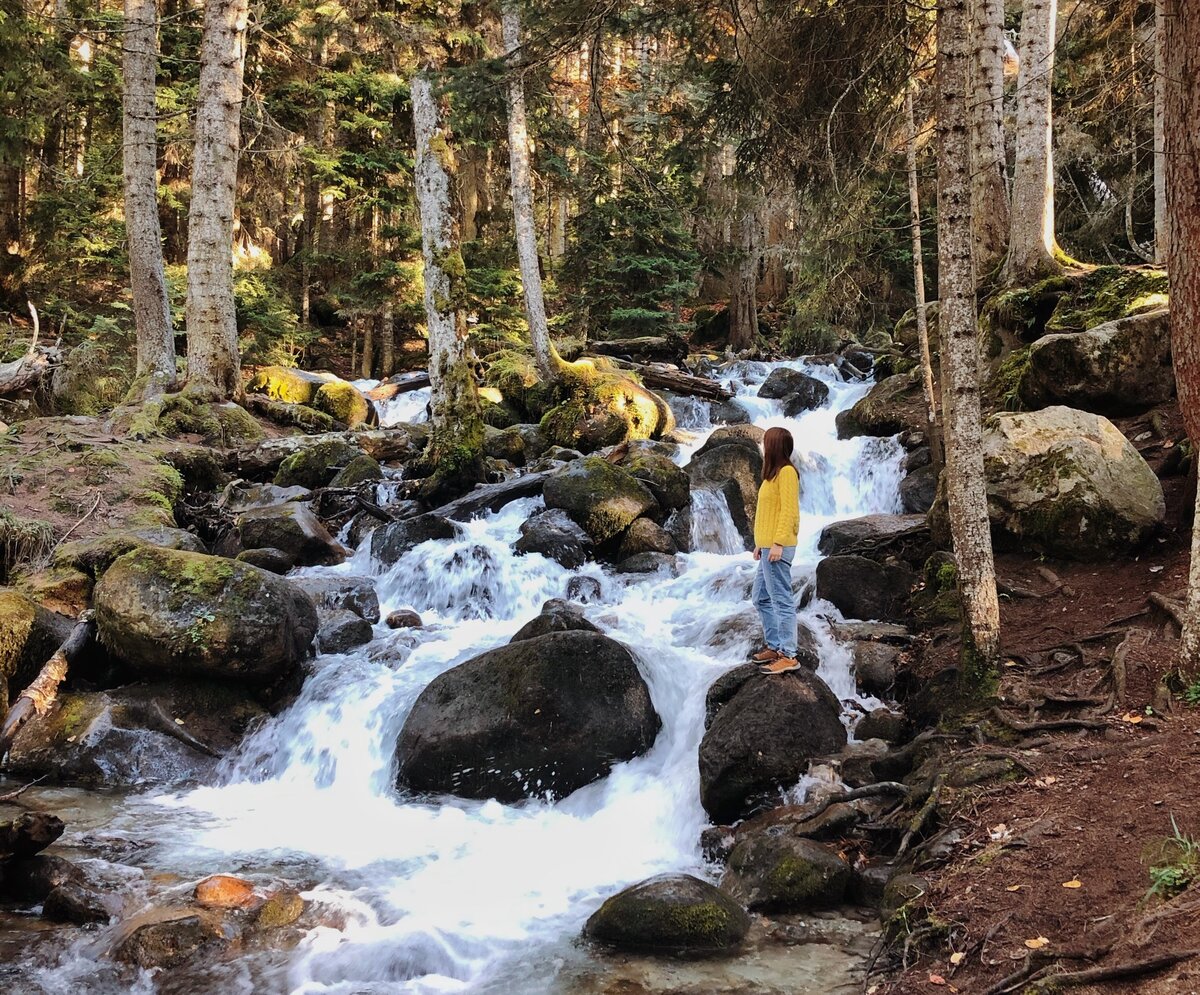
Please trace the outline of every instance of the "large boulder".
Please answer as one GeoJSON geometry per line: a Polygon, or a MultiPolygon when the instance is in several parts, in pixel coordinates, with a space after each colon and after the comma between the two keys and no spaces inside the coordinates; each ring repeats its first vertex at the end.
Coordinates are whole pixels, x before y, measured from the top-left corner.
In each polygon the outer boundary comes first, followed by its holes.
{"type": "Polygon", "coordinates": [[[743,837],[734,847],[728,858],[728,868],[721,885],[750,909],[776,912],[801,912],[838,905],[843,901],[853,875],[850,865],[830,847],[789,832],[787,826],[775,826],[743,837]]]}
{"type": "Polygon", "coordinates": [[[609,898],[589,919],[583,933],[590,940],[627,951],[678,956],[711,956],[732,953],[739,947],[749,931],[750,919],[743,908],[727,894],[707,882],[687,874],[663,874],[634,885],[609,898]]]}
{"type": "Polygon", "coordinates": [[[562,797],[607,774],[613,765],[640,755],[652,746],[661,723],[630,651],[618,642],[596,632],[564,631],[526,639],[493,649],[440,675],[421,693],[406,721],[398,742],[398,785],[409,790],[513,802],[530,797],[562,797]]]}
{"type": "Polygon", "coordinates": [[[765,676],[752,666],[744,666],[734,680],[728,675],[711,689],[725,700],[709,702],[710,720],[699,750],[701,804],[717,823],[728,823],[746,814],[747,808],[767,795],[794,786],[807,771],[812,758],[837,752],[847,743],[847,733],[840,719],[840,703],[826,685],[814,674],[802,669],[778,676],[765,676]]]}
{"type": "Polygon", "coordinates": [[[900,564],[880,563],[860,555],[833,555],[819,561],[816,571],[816,596],[832,603],[848,619],[902,621],[908,616],[908,598],[916,579],[912,571],[900,564]]]}
{"type": "MultiPolygon", "coordinates": [[[[702,447],[685,468],[694,489],[718,492],[724,496],[733,522],[748,548],[752,546],[757,497],[762,470],[762,457],[757,445],[750,441],[750,435],[726,436],[729,441],[710,447],[702,447]]],[[[717,431],[730,432],[742,425],[717,431]]]]}
{"type": "Polygon", "coordinates": [[[305,405],[326,413],[339,422],[354,428],[366,423],[370,418],[372,411],[369,401],[350,383],[326,372],[311,372],[279,366],[270,366],[259,369],[246,389],[286,403],[305,405]]]}
{"type": "Polygon", "coordinates": [[[1107,322],[1081,332],[1048,335],[1035,342],[1029,350],[1028,365],[1020,385],[1020,399],[1030,409],[1059,404],[1103,414],[1121,414],[1144,411],[1171,398],[1175,385],[1171,361],[1169,314],[1166,308],[1107,322]]]}
{"type": "Polygon", "coordinates": [[[277,549],[287,554],[295,565],[307,566],[340,564],[348,557],[348,550],[335,540],[312,510],[305,504],[291,502],[247,511],[237,517],[236,526],[240,543],[244,549],[277,549]]]}
{"type": "Polygon", "coordinates": [[[345,609],[371,624],[380,622],[381,610],[374,582],[367,577],[331,574],[327,575],[310,575],[295,578],[292,582],[310,597],[318,609],[345,609]]]}
{"type": "Polygon", "coordinates": [[[276,472],[273,483],[282,489],[296,487],[313,489],[329,485],[338,474],[364,453],[356,446],[339,439],[333,439],[316,443],[294,452],[283,460],[276,472]]]}
{"type": "Polygon", "coordinates": [[[433,513],[422,515],[394,522],[371,533],[370,549],[372,557],[384,566],[392,566],[405,554],[420,544],[433,540],[447,540],[457,538],[460,528],[447,518],[433,513]]]}
{"type": "Polygon", "coordinates": [[[27,596],[15,590],[0,587],[0,702],[6,711],[9,695],[6,691],[6,681],[14,685],[7,691],[14,695],[23,689],[64,640],[72,625],[68,620],[39,606],[27,596]]]}
{"type": "Polygon", "coordinates": [[[900,486],[900,493],[903,507],[906,512],[924,516],[934,504],[938,487],[939,473],[931,463],[910,470],[902,480],[900,486]]]}
{"type": "Polygon", "coordinates": [[[1019,540],[1055,555],[1086,560],[1111,558],[1127,554],[1162,523],[1165,513],[1164,491],[1154,473],[1121,432],[1104,417],[1056,405],[1033,413],[998,413],[985,421],[983,444],[989,513],[997,539],[1019,540]]]}
{"type": "Polygon", "coordinates": [[[900,515],[874,514],[832,523],[823,529],[818,542],[818,549],[824,555],[860,554],[874,557],[886,551],[911,542],[928,542],[928,525],[924,514],[900,515]]]}
{"type": "Polygon", "coordinates": [[[904,432],[923,433],[927,430],[927,415],[919,371],[915,370],[906,373],[893,375],[876,384],[854,405],[836,416],[837,437],[845,439],[860,436],[889,436],[904,432]]]}
{"type": "Polygon", "coordinates": [[[658,513],[660,509],[651,491],[640,481],[624,470],[599,457],[586,457],[569,464],[546,480],[544,494],[547,508],[564,510],[581,527],[597,545],[621,535],[637,518],[658,513]]]}
{"type": "Polygon", "coordinates": [[[649,518],[639,518],[632,523],[623,538],[616,557],[618,562],[645,553],[655,553],[672,555],[677,552],[677,544],[669,532],[649,518]]]}
{"type": "Polygon", "coordinates": [[[648,448],[646,444],[633,444],[620,467],[649,489],[664,512],[669,512],[685,507],[690,502],[690,482],[686,473],[665,454],[648,448]]]}
{"type": "Polygon", "coordinates": [[[117,558],[141,546],[149,545],[201,553],[207,552],[203,543],[192,533],[177,528],[158,527],[125,531],[112,531],[99,536],[65,543],[54,550],[50,565],[55,568],[78,570],[97,580],[117,558]]]}
{"type": "Polygon", "coordinates": [[[600,632],[598,628],[584,616],[577,606],[565,600],[556,598],[549,600],[543,604],[540,614],[526,624],[511,638],[510,642],[514,643],[539,637],[554,632],[577,631],[600,632]]]}
{"type": "Polygon", "coordinates": [[[780,400],[787,398],[799,392],[809,389],[812,382],[824,387],[823,383],[804,373],[787,367],[777,367],[771,371],[757,392],[757,396],[761,398],[780,400]]]}
{"type": "Polygon", "coordinates": [[[113,654],[134,668],[148,673],[211,676],[267,686],[294,676],[310,650],[317,627],[316,610],[309,596],[287,580],[242,562],[187,552],[145,547],[118,558],[95,586],[94,603],[100,638],[113,654]]]}
{"type": "Polygon", "coordinates": [[[513,547],[520,554],[538,553],[556,561],[568,569],[575,569],[583,565],[591,554],[593,543],[585,531],[562,509],[549,509],[536,514],[521,525],[519,538],[513,547]]]}

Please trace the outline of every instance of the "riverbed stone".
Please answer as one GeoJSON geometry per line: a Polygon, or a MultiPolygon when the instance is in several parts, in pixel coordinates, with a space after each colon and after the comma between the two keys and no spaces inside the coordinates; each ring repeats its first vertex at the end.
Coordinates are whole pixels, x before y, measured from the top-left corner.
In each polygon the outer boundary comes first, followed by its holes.
{"type": "Polygon", "coordinates": [[[850,865],[830,847],[790,832],[786,826],[779,826],[745,836],[737,843],[729,855],[727,872],[722,879],[722,887],[752,910],[772,912],[802,912],[836,906],[843,901],[852,877],[850,865]]]}
{"type": "Polygon", "coordinates": [[[586,457],[571,463],[547,479],[544,491],[546,507],[562,509],[584,530],[594,543],[600,544],[619,536],[638,518],[660,514],[660,507],[648,487],[629,473],[600,457],[586,457]]]}
{"type": "Polygon", "coordinates": [[[282,461],[273,481],[277,487],[300,487],[311,489],[328,486],[337,474],[363,453],[362,449],[349,443],[335,439],[316,443],[290,455],[282,461]]]}
{"type": "Polygon", "coordinates": [[[690,482],[686,473],[669,456],[649,446],[662,444],[633,443],[621,464],[621,468],[645,485],[654,496],[663,512],[670,512],[687,506],[690,501],[690,482]]]}
{"type": "Polygon", "coordinates": [[[900,649],[880,642],[862,641],[853,644],[852,650],[856,683],[860,691],[882,698],[888,694],[895,683],[897,668],[901,653],[900,649]]]}
{"type": "Polygon", "coordinates": [[[386,619],[386,625],[391,629],[418,629],[423,627],[423,622],[419,613],[411,609],[399,609],[389,613],[386,619]]]}
{"type": "Polygon", "coordinates": [[[1036,412],[995,414],[985,421],[983,444],[989,514],[997,540],[1073,559],[1094,561],[1127,555],[1157,529],[1166,517],[1162,486],[1146,462],[1115,425],[1102,416],[1056,405],[1036,412]]]}
{"type": "Polygon", "coordinates": [[[384,480],[384,475],[381,464],[370,456],[364,453],[351,459],[331,480],[329,486],[333,488],[346,487],[354,487],[360,484],[378,482],[384,480]]]}
{"type": "MultiPolygon", "coordinates": [[[[727,441],[708,449],[702,447],[685,468],[694,489],[718,492],[724,496],[733,522],[748,549],[752,544],[758,490],[762,469],[762,457],[756,443],[751,442],[752,435],[726,435],[727,441]]],[[[720,431],[727,433],[746,426],[734,426],[720,431]]]]}
{"type": "Polygon", "coordinates": [[[75,864],[63,857],[52,854],[39,854],[35,856],[6,861],[0,868],[0,903],[29,907],[41,904],[54,889],[66,883],[83,883],[84,875],[75,864]]]}
{"type": "Polygon", "coordinates": [[[933,505],[936,497],[939,475],[938,471],[931,465],[924,465],[909,471],[901,481],[900,492],[902,503],[905,511],[914,514],[925,515],[933,505]]]}
{"type": "Polygon", "coordinates": [[[241,562],[200,554],[145,547],[118,558],[95,587],[94,604],[100,638],[113,654],[133,668],[150,674],[201,675],[267,686],[291,678],[310,651],[317,627],[316,609],[308,595],[287,580],[241,562]]]}
{"type": "Polygon", "coordinates": [[[607,774],[612,765],[642,754],[652,746],[661,723],[629,649],[598,632],[554,632],[498,647],[455,667],[434,679],[419,696],[398,739],[398,784],[401,788],[417,792],[447,793],[469,798],[494,798],[507,803],[530,797],[562,797],[607,774]]]}
{"type": "Polygon", "coordinates": [[[372,626],[360,616],[347,609],[318,609],[319,626],[315,642],[319,652],[326,654],[341,654],[370,642],[373,636],[372,626]]]}
{"type": "Polygon", "coordinates": [[[827,556],[853,554],[879,559],[885,553],[908,544],[923,544],[929,541],[929,528],[924,514],[893,515],[889,514],[874,514],[832,523],[823,529],[818,542],[818,551],[827,556]]]}
{"type": "Polygon", "coordinates": [[[543,604],[540,614],[526,624],[511,638],[510,644],[538,637],[553,632],[578,631],[600,632],[598,628],[584,616],[577,606],[563,599],[551,599],[543,604]]]}
{"type": "Polygon", "coordinates": [[[386,567],[395,564],[403,555],[424,542],[435,540],[448,540],[457,538],[460,528],[447,518],[433,513],[429,513],[394,522],[375,530],[371,536],[371,556],[386,567]]]}
{"type": "Polygon", "coordinates": [[[903,564],[880,563],[860,555],[833,555],[819,561],[816,571],[816,596],[832,603],[846,618],[853,619],[885,621],[903,621],[907,616],[909,595],[917,576],[903,564]]]}
{"type": "Polygon", "coordinates": [[[374,582],[370,577],[330,574],[326,575],[311,575],[296,578],[293,583],[308,595],[319,609],[346,609],[369,623],[378,623],[381,617],[381,610],[374,582]]]}
{"type": "Polygon", "coordinates": [[[66,543],[55,549],[50,565],[57,568],[80,570],[97,580],[117,558],[143,545],[150,545],[201,553],[208,551],[196,535],[181,529],[162,527],[127,531],[121,530],[112,531],[99,536],[66,543]]]}
{"type": "Polygon", "coordinates": [[[923,435],[927,427],[927,415],[919,369],[891,376],[876,384],[854,405],[836,416],[837,437],[845,439],[861,436],[889,436],[906,433],[923,435]]]}
{"type": "Polygon", "coordinates": [[[643,553],[657,553],[674,555],[677,550],[676,544],[670,533],[651,519],[639,518],[632,523],[622,539],[616,558],[618,562],[643,553]]]}
{"type": "Polygon", "coordinates": [[[862,741],[877,739],[891,745],[897,745],[905,740],[908,728],[907,721],[903,713],[884,707],[873,710],[860,719],[854,730],[856,738],[862,741]]]}
{"type": "Polygon", "coordinates": [[[583,933],[590,940],[626,951],[678,956],[713,956],[734,953],[740,947],[750,928],[750,919],[744,909],[725,892],[693,876],[684,874],[663,874],[634,885],[609,898],[589,919],[583,933]]]}
{"type": "Polygon", "coordinates": [[[247,511],[238,516],[235,524],[242,549],[269,548],[281,550],[291,557],[296,565],[305,566],[341,564],[350,553],[335,540],[312,510],[304,503],[286,503],[281,505],[247,511]]]}
{"type": "Polygon", "coordinates": [[[106,923],[118,913],[120,904],[86,885],[74,882],[65,882],[50,890],[43,902],[42,916],[51,922],[68,923],[82,926],[94,923],[106,923]]]}
{"type": "Polygon", "coordinates": [[[706,811],[719,823],[729,823],[744,815],[748,807],[764,796],[795,785],[806,771],[812,758],[837,752],[846,744],[847,736],[840,719],[840,702],[818,676],[804,669],[780,675],[769,676],[740,667],[737,676],[726,675],[711,688],[708,709],[709,720],[699,751],[701,801],[706,811]]]}
{"type": "Polygon", "coordinates": [[[233,558],[239,561],[280,576],[285,575],[297,565],[291,555],[281,550],[269,547],[255,549],[243,550],[233,558]]]}
{"type": "Polygon", "coordinates": [[[537,513],[521,525],[519,538],[513,547],[520,554],[537,553],[554,560],[568,569],[577,569],[589,559],[593,549],[592,539],[564,510],[556,508],[537,513]]]}

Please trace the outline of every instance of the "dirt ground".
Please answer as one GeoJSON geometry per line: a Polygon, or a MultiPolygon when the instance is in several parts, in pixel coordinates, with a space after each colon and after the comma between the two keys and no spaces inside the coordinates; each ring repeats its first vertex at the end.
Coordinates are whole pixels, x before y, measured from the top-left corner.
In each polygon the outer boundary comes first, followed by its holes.
{"type": "MultiPolygon", "coordinates": [[[[991,745],[1010,752],[1020,765],[1018,776],[961,794],[941,838],[950,848],[948,860],[916,870],[930,885],[920,901],[930,930],[903,964],[903,953],[867,985],[876,995],[953,992],[987,995],[1067,990],[1108,995],[1183,995],[1200,992],[1200,886],[1152,889],[1151,868],[1182,867],[1200,874],[1200,851],[1168,842],[1174,835],[1200,841],[1200,709],[1165,693],[1164,681],[1174,665],[1179,629],[1168,613],[1149,602],[1150,593],[1181,596],[1186,580],[1193,484],[1173,470],[1172,446],[1145,439],[1149,419],[1127,419],[1120,425],[1162,476],[1168,506],[1167,525],[1135,559],[1095,564],[1066,563],[1007,552],[996,557],[1002,600],[1003,665],[998,705],[979,728],[991,745]],[[1036,982],[1062,972],[1111,972],[1131,965],[1139,969],[1127,978],[1063,977],[1039,987],[1036,982]],[[1190,951],[1196,955],[1150,970],[1147,962],[1190,951]]],[[[927,673],[955,659],[953,635],[942,633],[920,666],[927,673]]],[[[1176,412],[1164,408],[1158,423],[1169,439],[1181,437],[1176,412]]]]}

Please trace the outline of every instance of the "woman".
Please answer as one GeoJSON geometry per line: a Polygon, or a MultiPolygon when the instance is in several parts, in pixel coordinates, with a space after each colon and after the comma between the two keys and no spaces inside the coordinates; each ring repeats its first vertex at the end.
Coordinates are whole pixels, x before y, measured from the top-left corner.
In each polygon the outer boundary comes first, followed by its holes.
{"type": "Polygon", "coordinates": [[[791,568],[796,548],[799,519],[799,485],[798,472],[791,462],[794,445],[792,436],[786,429],[775,427],[767,430],[763,439],[763,466],[754,527],[754,558],[759,564],[755,577],[753,599],[762,621],[766,648],[751,659],[762,664],[763,673],[777,674],[796,669],[799,665],[795,657],[797,646],[797,620],[791,580],[791,568]]]}

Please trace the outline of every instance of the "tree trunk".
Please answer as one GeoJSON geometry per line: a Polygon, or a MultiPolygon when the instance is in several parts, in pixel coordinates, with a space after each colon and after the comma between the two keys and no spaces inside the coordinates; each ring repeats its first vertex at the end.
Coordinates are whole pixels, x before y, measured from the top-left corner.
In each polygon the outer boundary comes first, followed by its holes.
{"type": "Polygon", "coordinates": [[[448,130],[442,126],[442,114],[428,74],[422,71],[412,81],[411,94],[416,142],[415,185],[420,216],[424,265],[424,300],[428,333],[431,387],[431,437],[425,463],[431,473],[421,491],[428,500],[452,490],[465,490],[483,479],[483,427],[480,405],[472,370],[464,352],[467,327],[464,311],[465,269],[460,250],[458,224],[451,207],[452,178],[455,166],[448,130]]]}
{"type": "Polygon", "coordinates": [[[466,156],[457,176],[457,188],[462,211],[461,237],[464,242],[471,242],[477,240],[479,233],[477,223],[480,206],[479,186],[484,164],[476,155],[466,156]]]}
{"type": "Polygon", "coordinates": [[[551,338],[547,320],[539,262],[534,209],[523,79],[517,59],[521,43],[521,28],[519,11],[514,0],[506,0],[502,9],[503,38],[509,76],[507,95],[507,110],[512,199],[517,250],[524,294],[525,310],[536,361],[541,378],[548,383],[557,377],[563,365],[551,338]]]}
{"type": "Polygon", "coordinates": [[[968,0],[941,0],[937,15],[938,153],[938,225],[941,358],[947,488],[950,524],[968,638],[974,653],[967,656],[977,667],[992,668],[999,652],[999,612],[985,488],[979,384],[973,236],[970,212],[968,89],[968,0]]]}
{"type": "Polygon", "coordinates": [[[1003,261],[1008,240],[1009,207],[1005,176],[1006,158],[1003,119],[1004,0],[972,0],[973,13],[972,36],[972,61],[973,91],[971,128],[972,176],[972,206],[977,276],[986,277],[1003,261]]]}
{"type": "Polygon", "coordinates": [[[1169,228],[1165,158],[1165,132],[1164,123],[1166,76],[1165,51],[1166,19],[1165,15],[1167,0],[1155,0],[1154,62],[1155,66],[1153,147],[1154,153],[1155,243],[1154,248],[1154,262],[1159,265],[1166,265],[1168,253],[1167,245],[1169,228]]]}
{"type": "Polygon", "coordinates": [[[196,120],[192,194],[189,218],[187,320],[189,385],[227,398],[241,393],[240,361],[233,292],[232,246],[235,193],[238,162],[248,0],[209,0],[205,7],[196,120]]]}
{"type": "Polygon", "coordinates": [[[1020,35],[1020,65],[1018,77],[1016,149],[1009,248],[1004,271],[1005,282],[1010,285],[1020,285],[1061,271],[1055,232],[1051,89],[1055,51],[1057,0],[1025,0],[1020,35]]]}
{"type": "Polygon", "coordinates": [[[379,375],[381,380],[390,377],[395,369],[395,335],[394,308],[389,299],[384,305],[380,320],[380,352],[379,375]]]}
{"type": "Polygon", "coordinates": [[[752,348],[758,340],[757,288],[761,246],[758,211],[751,206],[743,206],[739,220],[740,250],[730,303],[729,347],[736,351],[752,348]]]}
{"type": "Polygon", "coordinates": [[[363,336],[360,373],[364,379],[372,379],[375,363],[375,320],[373,316],[368,316],[363,323],[363,336]]]}
{"type": "MultiPolygon", "coordinates": [[[[1167,267],[1170,281],[1172,351],[1180,409],[1194,449],[1200,442],[1200,7],[1192,0],[1164,0],[1165,37],[1164,46],[1165,79],[1164,118],[1167,205],[1167,267]]],[[[1198,487],[1197,516],[1193,522],[1191,564],[1180,656],[1180,670],[1192,682],[1200,673],[1200,491],[1198,487]]]]}
{"type": "Polygon", "coordinates": [[[123,131],[125,217],[131,284],[137,335],[137,377],[147,379],[147,393],[156,393],[174,384],[176,376],[174,338],[162,252],[162,238],[157,203],[155,78],[157,62],[157,19],[156,0],[125,0],[123,131]]]}
{"type": "Polygon", "coordinates": [[[905,108],[907,129],[906,144],[915,295],[915,313],[920,351],[923,387],[926,403],[927,424],[934,466],[939,469],[945,464],[937,417],[937,406],[928,331],[922,232],[917,164],[917,138],[913,107],[912,86],[905,91],[905,108]]]}

